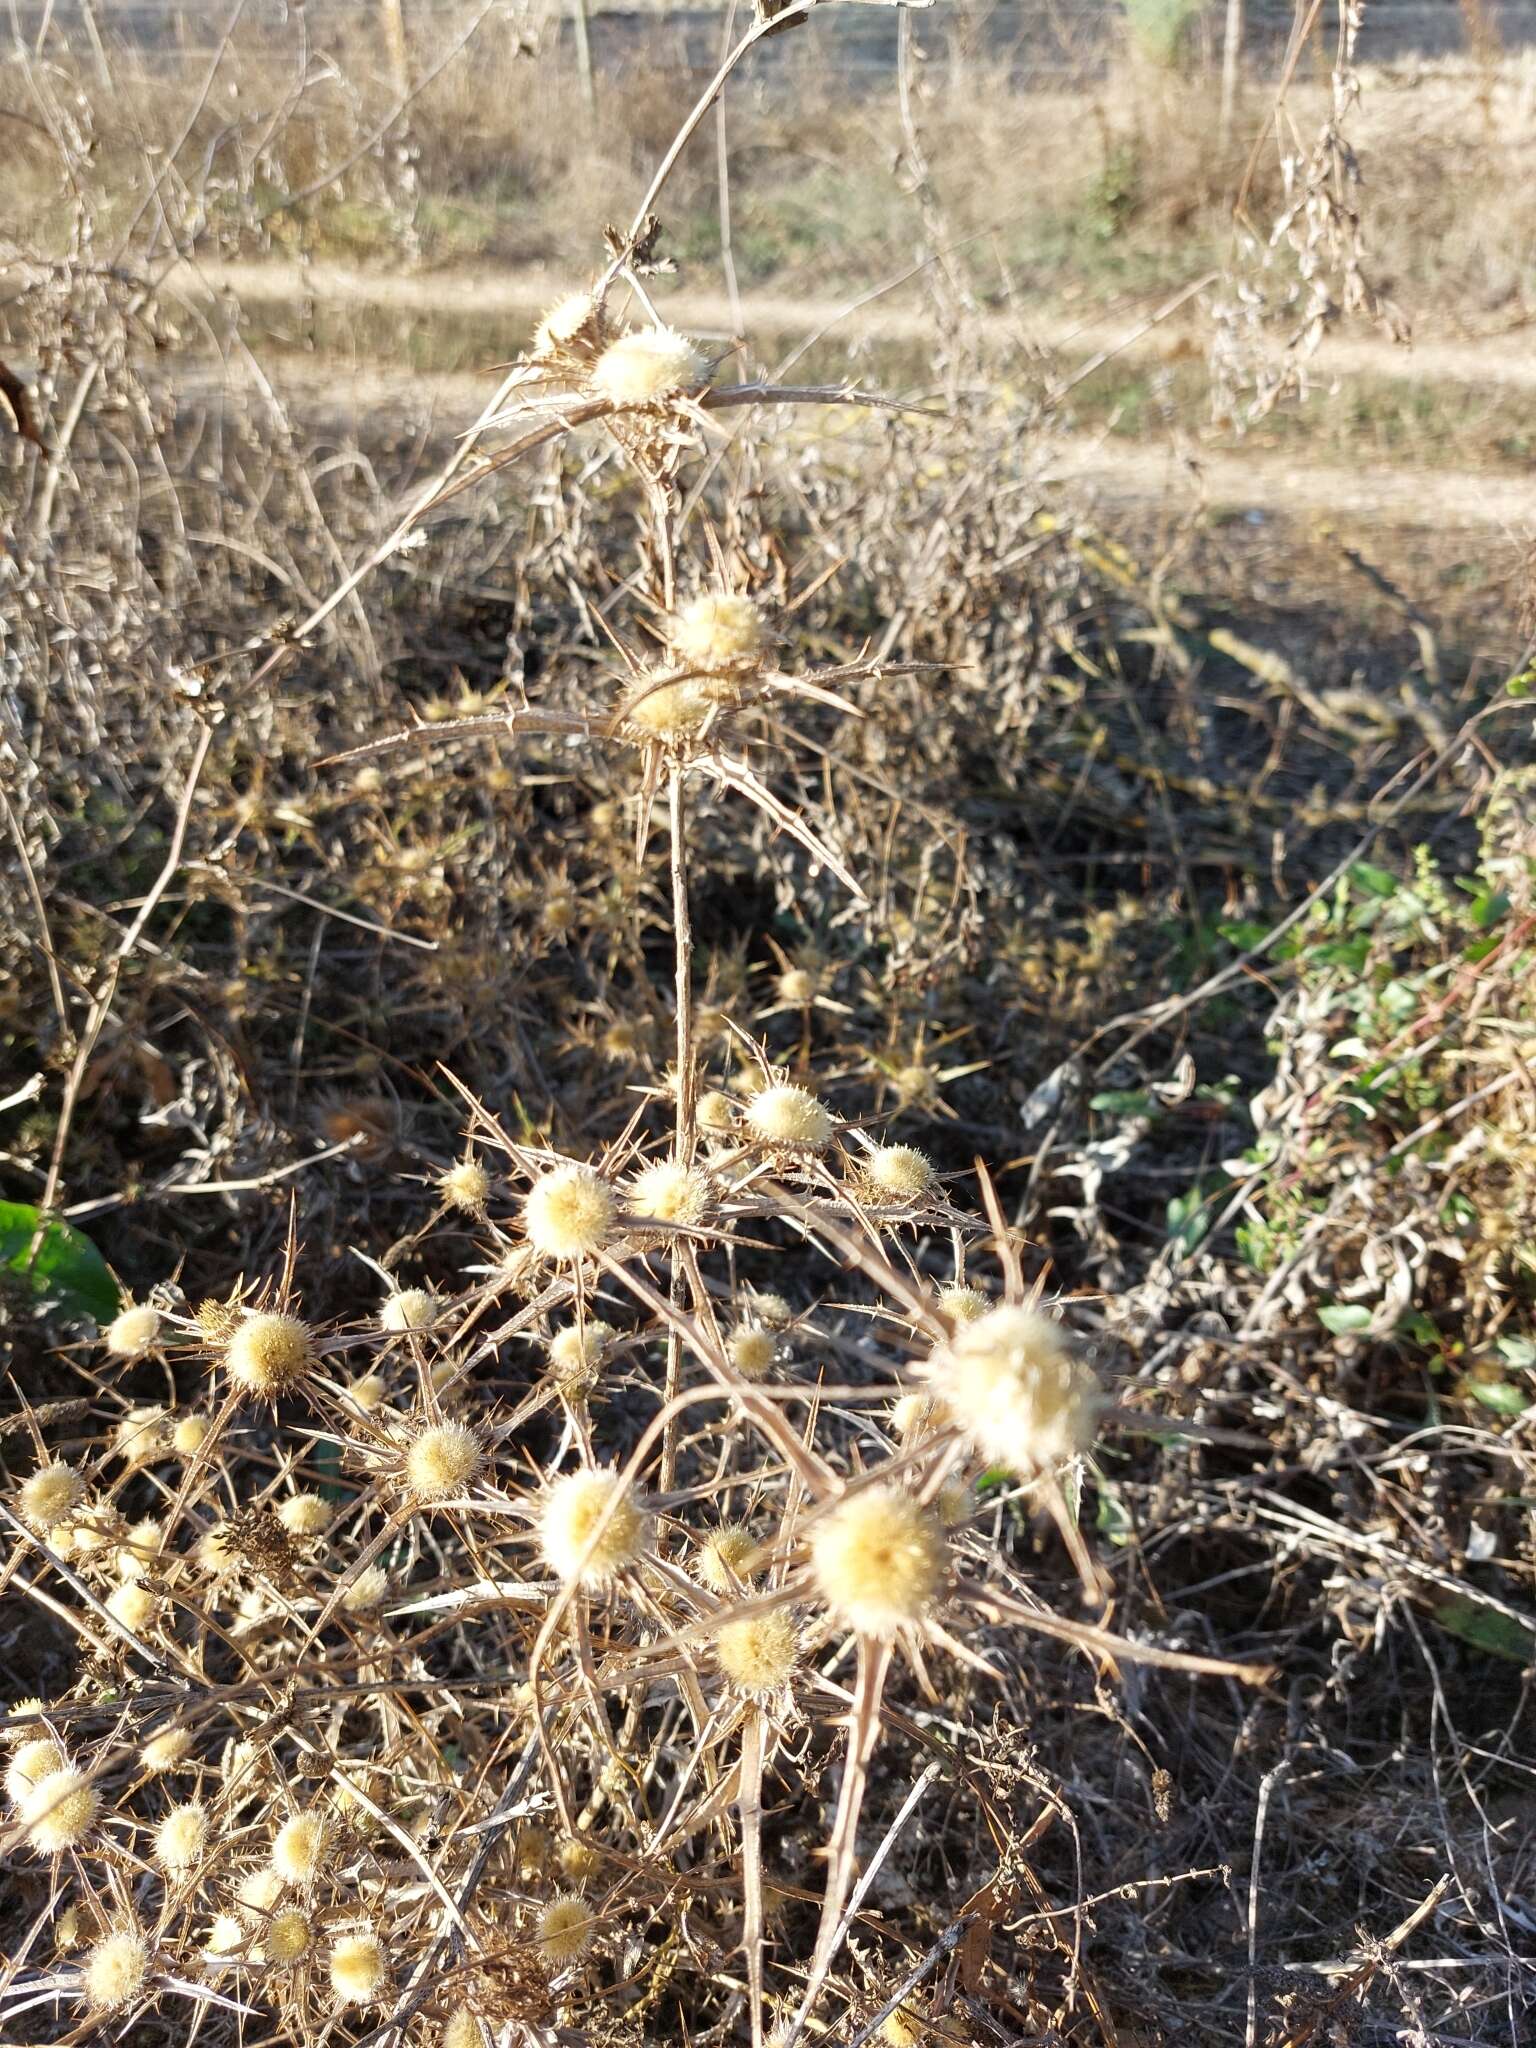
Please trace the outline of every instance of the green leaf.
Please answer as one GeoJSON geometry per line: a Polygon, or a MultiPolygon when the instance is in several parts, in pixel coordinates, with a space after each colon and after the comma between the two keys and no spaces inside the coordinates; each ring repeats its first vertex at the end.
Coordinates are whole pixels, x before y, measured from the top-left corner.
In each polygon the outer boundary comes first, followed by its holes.
{"type": "Polygon", "coordinates": [[[1119,1115],[1145,1114],[1156,1110],[1159,1106],[1149,1090],[1107,1090],[1090,1097],[1089,1110],[1101,1113],[1119,1115]]]}
{"type": "Polygon", "coordinates": [[[1496,1349],[1509,1365],[1518,1369],[1536,1369],[1536,1339],[1518,1336],[1504,1336],[1496,1339],[1496,1349]]]}
{"type": "Polygon", "coordinates": [[[1118,1491],[1105,1485],[1101,1479],[1095,1521],[1097,1530],[1112,1544],[1122,1548],[1133,1540],[1134,1525],[1118,1491]]]}
{"type": "Polygon", "coordinates": [[[69,1224],[55,1219],[44,1224],[41,1212],[31,1204],[0,1201],[0,1265],[26,1284],[37,1303],[57,1305],[70,1315],[87,1315],[102,1325],[117,1316],[121,1303],[118,1286],[99,1251],[89,1238],[69,1224]],[[41,1227],[42,1235],[35,1259],[28,1256],[41,1227]]]}
{"type": "Polygon", "coordinates": [[[1505,1381],[1467,1380],[1462,1389],[1486,1407],[1497,1413],[1511,1416],[1523,1414],[1530,1405],[1528,1396],[1519,1388],[1505,1381]]]}
{"type": "Polygon", "coordinates": [[[1431,1610],[1438,1624],[1474,1647],[1528,1665],[1536,1652],[1536,1634],[1518,1620],[1469,1596],[1456,1595],[1447,1597],[1431,1610]]]}
{"type": "Polygon", "coordinates": [[[1352,864],[1349,870],[1349,879],[1369,894],[1383,898],[1393,896],[1400,886],[1400,878],[1389,871],[1363,861],[1359,861],[1352,864]]]}
{"type": "Polygon", "coordinates": [[[1358,1333],[1368,1328],[1372,1320],[1372,1310],[1363,1304],[1332,1304],[1320,1305],[1318,1312],[1319,1319],[1327,1330],[1336,1335],[1345,1335],[1358,1333]]]}

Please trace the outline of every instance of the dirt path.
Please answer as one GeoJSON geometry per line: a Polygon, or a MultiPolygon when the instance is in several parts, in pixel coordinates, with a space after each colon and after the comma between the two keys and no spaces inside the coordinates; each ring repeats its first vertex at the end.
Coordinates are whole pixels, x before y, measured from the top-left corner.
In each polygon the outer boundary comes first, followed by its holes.
{"type": "MultiPolygon", "coordinates": [[[[305,267],[279,262],[244,262],[182,271],[174,282],[197,298],[224,290],[249,303],[290,302],[297,306],[308,296],[336,305],[414,313],[434,322],[505,317],[510,352],[568,282],[534,270],[511,274],[486,270],[411,274],[379,273],[326,264],[305,267]]],[[[1406,349],[1372,334],[1329,335],[1313,362],[1317,382],[1363,375],[1536,390],[1536,330],[1470,337],[1424,335],[1406,349]]],[[[849,314],[849,299],[819,299],[769,292],[749,295],[743,309],[748,334],[761,348],[793,346],[824,329],[890,343],[931,341],[932,312],[917,300],[922,285],[915,279],[899,292],[849,314]]],[[[984,326],[999,339],[1079,360],[1100,352],[1166,355],[1198,341],[1197,324],[1186,314],[1136,334],[1148,315],[1129,311],[1120,320],[1084,320],[1059,307],[1038,306],[1010,315],[985,315],[984,326]]],[[[665,307],[678,324],[702,335],[729,338],[734,326],[730,301],[719,293],[669,293],[665,307]]]]}

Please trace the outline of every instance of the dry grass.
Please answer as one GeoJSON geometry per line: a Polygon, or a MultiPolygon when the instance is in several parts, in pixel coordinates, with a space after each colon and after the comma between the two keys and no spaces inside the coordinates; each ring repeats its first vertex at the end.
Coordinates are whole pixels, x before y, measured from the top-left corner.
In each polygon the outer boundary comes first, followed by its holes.
{"type": "Polygon", "coordinates": [[[762,389],[680,341],[609,353],[659,288],[647,234],[616,238],[586,309],[552,324],[465,444],[424,448],[383,420],[364,447],[312,442],[247,366],[217,404],[144,372],[155,262],[212,218],[209,184],[172,194],[118,268],[38,261],[12,322],[50,374],[33,443],[7,441],[6,694],[6,1191],[40,1213],[7,1269],[6,1590],[12,1705],[1,2004],[7,2037],[476,2043],[1173,2041],[1508,2040],[1528,2009],[1529,1745],[1533,1144],[1529,711],[1512,632],[1461,648],[1405,595],[1377,583],[1368,639],[1255,606],[1229,621],[1040,496],[1030,443],[989,407],[936,422],[856,393],[762,389]],[[124,1291],[92,1324],[84,1249],[53,1218],[90,1233],[124,1291]]]}

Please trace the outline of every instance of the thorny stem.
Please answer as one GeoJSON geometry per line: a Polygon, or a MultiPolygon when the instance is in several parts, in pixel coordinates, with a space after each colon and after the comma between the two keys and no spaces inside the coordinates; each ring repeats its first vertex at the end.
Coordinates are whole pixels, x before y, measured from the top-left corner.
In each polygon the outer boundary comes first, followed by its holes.
{"type": "MultiPolygon", "coordinates": [[[[685,1167],[692,1162],[695,1141],[694,1114],[696,1095],[692,1035],[692,989],[693,943],[687,884],[686,811],[683,768],[674,762],[669,771],[669,849],[672,889],[676,1032],[675,1120],[674,1151],[677,1162],[685,1167]]],[[[681,1386],[682,1348],[677,1328],[669,1328],[665,1396],[670,1407],[681,1386]]],[[[675,1413],[664,1436],[659,1481],[663,1491],[670,1491],[675,1483],[678,1424],[675,1413]]],[[[671,1262],[671,1297],[675,1307],[683,1307],[683,1264],[674,1250],[671,1262]]]]}

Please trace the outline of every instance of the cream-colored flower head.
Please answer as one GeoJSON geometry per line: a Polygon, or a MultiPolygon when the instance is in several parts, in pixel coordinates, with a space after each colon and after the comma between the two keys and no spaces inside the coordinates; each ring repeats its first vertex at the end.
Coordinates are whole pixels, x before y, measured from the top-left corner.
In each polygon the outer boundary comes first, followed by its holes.
{"type": "Polygon", "coordinates": [[[927,1435],[947,1426],[950,1417],[943,1401],[928,1393],[912,1392],[899,1397],[893,1405],[891,1416],[892,1426],[902,1439],[912,1439],[927,1435]]]}
{"type": "Polygon", "coordinates": [[[171,1808],[159,1822],[155,1835],[155,1859],[163,1870],[173,1876],[183,1876],[198,1865],[206,1847],[208,1835],[208,1816],[206,1808],[199,1801],[190,1801],[171,1808]]]}
{"type": "Polygon", "coordinates": [[[682,1226],[697,1226],[708,1212],[712,1196],[710,1179],[702,1170],[671,1160],[661,1160],[643,1169],[626,1187],[625,1196],[627,1206],[634,1215],[682,1226]]]}
{"type": "Polygon", "coordinates": [[[701,1092],[696,1105],[696,1119],[701,1130],[716,1135],[728,1133],[735,1127],[736,1111],[728,1095],[718,1090],[701,1092]]]}
{"type": "Polygon", "coordinates": [[[303,1322],[288,1313],[258,1312],[246,1316],[229,1339],[224,1359],[233,1383],[244,1392],[273,1398],[290,1391],[308,1375],[315,1362],[312,1334],[303,1322]]]}
{"type": "Polygon", "coordinates": [[[702,1543],[694,1561],[694,1569],[701,1582],[715,1592],[726,1594],[735,1590],[738,1584],[746,1584],[753,1575],[749,1562],[760,1547],[751,1528],[746,1523],[733,1523],[718,1529],[702,1543]]]}
{"type": "Polygon", "coordinates": [[[463,2003],[456,2007],[446,2018],[438,2036],[438,2048],[484,2048],[485,2038],[480,2022],[470,2005],[463,2003]]]}
{"type": "Polygon", "coordinates": [[[379,1373],[369,1372],[354,1380],[347,1389],[348,1395],[357,1408],[365,1414],[370,1414],[383,1405],[388,1395],[388,1383],[379,1373]]]}
{"type": "Polygon", "coordinates": [[[741,1377],[749,1381],[761,1380],[771,1370],[778,1356],[778,1340],[772,1331],[758,1324],[747,1322],[730,1333],[726,1340],[726,1353],[730,1363],[741,1377]]]}
{"type": "Polygon", "coordinates": [[[591,292],[578,292],[563,297],[546,312],[536,329],[533,341],[533,353],[541,357],[562,353],[589,327],[595,329],[598,308],[591,292]]]}
{"type": "Polygon", "coordinates": [[[330,1845],[330,1830],[326,1815],[310,1810],[294,1816],[284,1823],[274,1839],[271,1854],[271,1870],[285,1883],[298,1887],[310,1885],[327,1863],[330,1845]]]}
{"type": "Polygon", "coordinates": [[[440,1193],[448,1204],[478,1219],[484,1217],[491,1190],[490,1176],[482,1164],[471,1158],[456,1163],[442,1174],[438,1182],[440,1193]]]}
{"type": "Polygon", "coordinates": [[[936,1178],[932,1164],[918,1148],[906,1145],[889,1145],[875,1148],[863,1162],[864,1174],[872,1192],[890,1202],[906,1204],[919,1201],[935,1190],[936,1178]]]}
{"type": "Polygon", "coordinates": [[[145,1518],[128,1528],[115,1560],[119,1577],[125,1580],[142,1578],[158,1561],[164,1545],[164,1525],[155,1518],[145,1518]]]}
{"type": "Polygon", "coordinates": [[[946,1548],[939,1521],[899,1487],[877,1484],[844,1500],[815,1527],[810,1544],[813,1575],[824,1600],[842,1622],[864,1635],[889,1639],[902,1627],[918,1621],[941,1586],[946,1548]]]}
{"type": "Polygon", "coordinates": [[[731,1688],[747,1697],[762,1699],[782,1690],[794,1674],[800,1655],[799,1637],[792,1616],[782,1607],[723,1623],[714,1636],[715,1657],[731,1688]]]}
{"type": "Polygon", "coordinates": [[[311,1491],[301,1491],[279,1502],[276,1512],[279,1523],[289,1535],[302,1540],[310,1540],[323,1534],[332,1520],[334,1511],[321,1495],[311,1491]]]}
{"type": "Polygon", "coordinates": [[[540,1952],[546,1963],[562,1968],[576,1961],[589,1947],[594,1931],[590,1906],[578,1893],[558,1894],[544,1906],[539,1916],[537,1940],[540,1952]]]}
{"type": "Polygon", "coordinates": [[[478,1433],[470,1426],[456,1422],[443,1422],[426,1428],[414,1439],[405,1457],[405,1481],[412,1496],[419,1501],[435,1501],[459,1494],[474,1480],[484,1461],[484,1449],[478,1433]]]}
{"type": "Polygon", "coordinates": [[[797,1007],[803,1007],[811,1003],[818,993],[818,978],[809,970],[803,967],[789,967],[780,974],[775,985],[777,998],[780,1002],[797,1007]]]}
{"type": "Polygon", "coordinates": [[[545,1560],[562,1580],[596,1588],[607,1586],[620,1571],[639,1560],[649,1535],[649,1517],[630,1492],[621,1490],[620,1474],[611,1468],[575,1471],[554,1481],[546,1495],[540,1520],[540,1543],[545,1560]]]}
{"type": "Polygon", "coordinates": [[[751,598],[740,594],[703,594],[684,605],[669,621],[669,641],[678,663],[708,673],[755,669],[761,659],[764,641],[763,624],[758,608],[751,598]]]}
{"type": "Polygon", "coordinates": [[[391,1591],[391,1582],[388,1572],[382,1565],[373,1564],[361,1571],[348,1587],[341,1600],[341,1607],[351,1615],[364,1615],[373,1613],[381,1606],[391,1591]]]}
{"type": "Polygon", "coordinates": [[[752,1135],[764,1144],[792,1149],[822,1151],[831,1141],[835,1129],[832,1115],[816,1095],[794,1083],[775,1083],[757,1090],[747,1103],[746,1120],[752,1135]]]}
{"type": "Polygon", "coordinates": [[[597,1383],[604,1355],[617,1333],[611,1325],[598,1319],[588,1319],[585,1323],[568,1325],[555,1332],[549,1341],[549,1355],[552,1369],[558,1385],[570,1395],[585,1394],[597,1383]]]}
{"type": "Polygon", "coordinates": [[[589,1166],[569,1161],[545,1171],[533,1184],[524,1203],[524,1222],[529,1243],[541,1256],[562,1261],[576,1260],[592,1254],[605,1243],[615,1220],[616,1204],[611,1186],[589,1166]]]}
{"type": "Polygon", "coordinates": [[[141,1464],[152,1461],[165,1448],[167,1412],[160,1404],[139,1404],[130,1409],[115,1425],[113,1433],[113,1450],[132,1464],[141,1464]]]}
{"type": "Polygon", "coordinates": [[[19,1490],[18,1504],[21,1516],[36,1529],[46,1533],[63,1523],[79,1507],[85,1496],[85,1482],[81,1474],[67,1462],[56,1459],[41,1467],[25,1481],[19,1490]]]}
{"type": "Polygon", "coordinates": [[[40,1777],[20,1801],[20,1817],[31,1845],[44,1854],[54,1854],[79,1845],[92,1832],[100,1807],[99,1795],[85,1773],[70,1766],[40,1777]]]}
{"type": "Polygon", "coordinates": [[[381,1332],[392,1333],[429,1330],[437,1318],[438,1306],[436,1297],[430,1290],[422,1288],[407,1288],[392,1293],[381,1306],[378,1319],[381,1332]]]}
{"type": "Polygon", "coordinates": [[[940,1291],[939,1306],[942,1312],[956,1323],[970,1323],[987,1314],[992,1306],[990,1298],[980,1290],[960,1284],[953,1284],[940,1291]]]}
{"type": "Polygon", "coordinates": [[[186,1760],[193,1746],[193,1736],[184,1728],[171,1727],[152,1735],[145,1743],[140,1753],[140,1762],[146,1771],[157,1773],[174,1770],[186,1760]]]}
{"type": "Polygon", "coordinates": [[[117,1358],[132,1359],[147,1351],[158,1339],[162,1318],[153,1307],[146,1304],[130,1305],[121,1310],[103,1332],[103,1342],[109,1354],[117,1358]]]}
{"type": "Polygon", "coordinates": [[[123,2009],[139,1996],[149,1976],[151,1961],[150,1946],[141,1931],[133,1927],[120,1927],[102,1936],[87,1952],[81,1964],[81,1988],[88,2006],[95,2012],[108,2013],[123,2009]]]}
{"type": "Polygon", "coordinates": [[[55,1739],[45,1733],[38,1733],[21,1742],[8,1763],[5,1779],[6,1796],[13,1805],[20,1807],[38,1783],[47,1777],[66,1768],[68,1760],[64,1751],[55,1739]]]}
{"type": "Polygon", "coordinates": [[[301,1908],[289,1906],[274,1913],[264,1928],[260,1945],[262,1953],[273,1963],[281,1967],[291,1967],[307,1953],[311,1945],[312,1932],[307,1915],[301,1908]]]}
{"type": "Polygon", "coordinates": [[[616,339],[599,355],[590,372],[590,384],[596,395],[620,406],[658,402],[680,392],[695,389],[704,380],[705,368],[703,359],[690,341],[670,328],[659,326],[635,330],[616,339]]]}
{"type": "Polygon", "coordinates": [[[192,1457],[199,1451],[206,1440],[211,1426],[209,1418],[199,1413],[191,1413],[178,1418],[172,1430],[172,1447],[179,1457],[192,1457]]]}
{"type": "Polygon", "coordinates": [[[134,1634],[140,1634],[154,1623],[162,1605],[159,1597],[146,1586],[136,1580],[128,1580],[116,1587],[105,1602],[108,1612],[125,1628],[134,1634]]]}
{"type": "Polygon", "coordinates": [[[676,742],[698,732],[707,721],[716,701],[706,688],[697,680],[665,681],[643,675],[634,685],[623,706],[623,718],[636,736],[664,743],[676,742]]]}
{"type": "Polygon", "coordinates": [[[988,1459],[1023,1477],[1047,1469],[1086,1449],[1093,1439],[1102,1398],[1095,1375],[1073,1356],[1066,1331],[1056,1320],[1033,1309],[1004,1305],[957,1329],[952,1338],[935,1352],[930,1367],[932,1388],[944,1400],[956,1424],[988,1459]]]}
{"type": "Polygon", "coordinates": [[[368,2004],[378,2002],[390,1984],[390,1973],[385,1948],[379,1936],[371,1930],[341,1935],[333,1944],[329,1956],[329,1977],[335,1996],[344,2004],[368,2004]]]}

